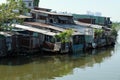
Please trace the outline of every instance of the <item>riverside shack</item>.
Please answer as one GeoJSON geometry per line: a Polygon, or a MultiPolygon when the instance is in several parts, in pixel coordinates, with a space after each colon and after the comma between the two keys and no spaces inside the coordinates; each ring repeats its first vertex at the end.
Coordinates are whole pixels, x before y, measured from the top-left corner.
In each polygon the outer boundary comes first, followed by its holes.
{"type": "MultiPolygon", "coordinates": [[[[65,31],[65,29],[64,28],[60,28],[58,27],[54,28],[55,31],[52,31],[47,29],[43,29],[37,28],[33,26],[30,26],[20,25],[17,24],[13,26],[16,28],[22,29],[25,31],[20,31],[19,33],[21,36],[19,40],[20,40],[19,42],[21,43],[21,47],[24,51],[25,48],[26,50],[31,52],[31,51],[33,52],[35,50],[41,51],[40,50],[52,52],[56,52],[65,53],[70,51],[70,46],[71,47],[73,48],[71,49],[72,51],[76,51],[83,50],[84,46],[84,35],[78,32],[74,31],[74,32],[71,38],[71,46],[69,43],[65,43],[64,46],[66,47],[62,47],[61,41],[54,36],[58,34],[61,32],[65,31]],[[59,32],[58,30],[59,28],[59,32]]],[[[51,29],[53,29],[53,28],[52,26],[51,29]]]]}
{"type": "MultiPolygon", "coordinates": [[[[31,10],[32,15],[36,22],[40,22],[39,23],[39,26],[42,22],[42,24],[51,25],[52,27],[50,27],[52,29],[53,29],[53,28],[54,25],[54,29],[60,31],[61,29],[72,29],[76,32],[81,34],[77,35],[73,35],[72,37],[73,37],[72,41],[72,45],[70,46],[72,46],[72,50],[75,51],[83,50],[85,46],[85,40],[86,34],[91,35],[90,38],[92,38],[92,39],[87,41],[91,42],[90,41],[92,42],[93,39],[93,35],[95,34],[91,33],[93,34],[89,34],[89,30],[90,32],[94,32],[92,30],[90,27],[86,27],[88,28],[79,25],[74,22],[73,17],[72,15],[63,13],[62,14],[53,12],[50,12],[38,10],[31,10]]],[[[30,22],[29,24],[33,24],[32,25],[34,24],[30,22]]],[[[38,26],[38,23],[37,24],[36,26],[38,26]]],[[[50,28],[48,27],[50,26],[48,26],[46,27],[50,28]]],[[[63,30],[61,31],[62,33],[63,31],[63,30]]],[[[28,25],[28,22],[27,23],[28,25]]]]}
{"type": "Polygon", "coordinates": [[[17,51],[19,47],[17,40],[18,40],[18,35],[17,37],[16,33],[12,32],[0,32],[0,56],[3,56],[11,54],[13,52],[17,52],[17,51]]]}
{"type": "Polygon", "coordinates": [[[41,10],[33,10],[32,8],[31,12],[33,19],[35,19],[36,22],[44,23],[49,24],[57,23],[66,24],[74,24],[73,17],[72,15],[63,13],[50,12],[41,10]]]}
{"type": "MultiPolygon", "coordinates": [[[[85,42],[84,38],[84,34],[83,34],[78,31],[76,32],[77,31],[72,28],[74,30],[74,34],[73,32],[71,39],[72,44],[70,45],[67,44],[65,45],[70,47],[71,46],[72,47],[72,51],[78,51],[83,50],[85,42]]],[[[63,27],[65,26],[59,27],[58,25],[56,26],[42,23],[34,22],[25,22],[25,25],[27,25],[40,29],[48,30],[54,32],[63,32],[67,29],[71,29],[70,28],[69,26],[71,26],[71,25],[67,26],[69,27],[69,28],[63,27]]]]}
{"type": "MultiPolygon", "coordinates": [[[[82,35],[81,32],[85,31],[82,29],[84,28],[79,29],[79,31],[77,30],[78,28],[77,24],[76,26],[73,19],[73,16],[70,14],[61,13],[51,12],[44,11],[38,10],[31,10],[31,12],[33,16],[33,17],[37,23],[38,21],[40,26],[41,23],[43,23],[47,25],[52,25],[50,26],[46,26],[49,28],[59,31],[63,32],[65,29],[73,29],[76,33],[80,33],[80,34],[73,34],[72,37],[72,41],[71,39],[72,45],[71,46],[73,51],[76,51],[83,50],[85,42],[84,44],[84,41],[83,36],[84,38],[83,34],[84,36],[83,32],[82,35]],[[54,29],[53,27],[54,25],[54,29]]],[[[69,47],[71,45],[69,45],[67,44],[65,45],[69,47]]],[[[33,25],[31,22],[28,24],[32,24],[33,25]]],[[[38,26],[37,24],[36,26],[38,26]]]]}
{"type": "MultiPolygon", "coordinates": [[[[55,38],[55,35],[59,33],[51,32],[49,30],[45,30],[32,27],[28,26],[21,25],[15,24],[14,27],[20,29],[26,30],[27,32],[27,34],[24,34],[24,32],[21,32],[22,37],[21,40],[22,38],[21,43],[21,48],[26,49],[24,50],[28,49],[26,50],[32,52],[35,50],[41,51],[40,50],[52,52],[56,52],[60,51],[61,45],[60,41],[55,38]]],[[[64,52],[68,51],[69,50],[65,50],[64,52]]]]}
{"type": "Polygon", "coordinates": [[[104,26],[111,27],[112,24],[112,20],[111,22],[110,17],[97,16],[84,14],[85,15],[81,14],[73,14],[74,19],[79,21],[82,22],[92,24],[100,25],[104,26]]]}

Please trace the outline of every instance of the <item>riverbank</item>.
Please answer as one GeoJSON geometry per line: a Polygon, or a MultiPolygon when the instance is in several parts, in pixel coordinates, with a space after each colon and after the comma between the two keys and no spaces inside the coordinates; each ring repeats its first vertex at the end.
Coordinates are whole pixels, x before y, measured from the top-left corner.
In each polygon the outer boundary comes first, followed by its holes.
{"type": "MultiPolygon", "coordinates": [[[[94,41],[93,41],[90,43],[84,43],[85,39],[84,35],[81,36],[81,39],[83,39],[83,42],[80,44],[76,44],[67,42],[67,44],[65,43],[61,45],[64,45],[63,47],[61,46],[61,48],[68,50],[65,52],[58,51],[52,52],[48,50],[43,50],[43,48],[42,50],[43,46],[34,48],[31,47],[33,47],[30,42],[31,42],[32,38],[28,36],[29,37],[25,37],[27,38],[21,36],[20,33],[18,36],[15,32],[15,34],[6,32],[1,32],[0,43],[1,44],[0,51],[0,55],[3,56],[11,55],[24,54],[22,55],[26,54],[24,55],[29,54],[27,55],[32,54],[36,54],[36,52],[41,53],[41,54],[45,52],[52,54],[57,53],[58,53],[58,54],[71,52],[72,53],[82,51],[86,51],[86,50],[99,48],[106,47],[113,45],[115,45],[115,43],[116,39],[112,37],[105,37],[95,38],[94,41]]],[[[49,44],[45,43],[44,43],[45,44],[44,46],[49,44]]],[[[75,40],[75,37],[74,38],[75,40]]]]}
{"type": "MultiPolygon", "coordinates": [[[[47,51],[45,52],[51,53],[52,51],[53,55],[55,53],[62,54],[60,53],[76,52],[85,50],[89,49],[98,48],[106,46],[115,44],[116,38],[116,30],[111,27],[112,25],[112,21],[111,23],[110,17],[94,16],[93,14],[92,16],[88,15],[72,14],[62,13],[52,12],[52,10],[51,9],[39,8],[40,7],[37,8],[29,9],[29,14],[28,16],[26,11],[26,15],[24,15],[21,13],[18,14],[20,15],[14,15],[12,18],[6,17],[8,19],[4,19],[3,17],[3,21],[0,24],[0,49],[0,56],[4,56],[9,55],[12,53],[16,53],[14,55],[18,54],[19,53],[25,53],[29,54],[33,53],[47,51]],[[17,21],[13,22],[15,21],[11,21],[15,19],[17,21]]],[[[13,5],[11,4],[9,4],[13,1],[7,4],[13,5]]],[[[13,13],[9,13],[9,14],[13,14],[14,12],[13,13]]],[[[17,9],[12,9],[15,10],[17,9]]]]}

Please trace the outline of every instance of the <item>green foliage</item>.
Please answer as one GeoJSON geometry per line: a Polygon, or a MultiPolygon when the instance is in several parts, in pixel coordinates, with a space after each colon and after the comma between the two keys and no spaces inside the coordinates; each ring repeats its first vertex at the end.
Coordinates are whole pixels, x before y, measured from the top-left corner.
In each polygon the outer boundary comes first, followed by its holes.
{"type": "Polygon", "coordinates": [[[103,33],[103,29],[95,29],[95,35],[96,37],[100,37],[103,33]]]}
{"type": "Polygon", "coordinates": [[[39,0],[35,0],[34,2],[34,6],[38,7],[39,5],[39,0]]]}
{"type": "Polygon", "coordinates": [[[111,36],[113,36],[117,37],[117,33],[116,29],[112,29],[111,34],[111,36]]]}
{"type": "Polygon", "coordinates": [[[70,29],[68,30],[67,30],[63,32],[62,31],[59,35],[55,35],[55,36],[58,40],[59,38],[62,43],[63,43],[71,41],[70,40],[71,35],[72,36],[73,31],[74,30],[70,29]]]}
{"type": "Polygon", "coordinates": [[[18,14],[22,14],[26,12],[26,9],[24,3],[23,4],[22,0],[7,0],[7,2],[3,4],[0,5],[0,30],[6,30],[4,31],[9,30],[11,30],[12,26],[11,28],[11,24],[15,22],[15,21],[19,19],[16,17],[20,15],[18,14]],[[19,10],[19,13],[18,13],[13,10],[19,10]],[[7,24],[8,22],[9,24],[10,25],[7,24]]]}
{"type": "Polygon", "coordinates": [[[19,10],[19,14],[24,14],[28,12],[30,12],[30,10],[26,7],[24,2],[22,0],[18,0],[18,4],[17,9],[19,10]]]}
{"type": "Polygon", "coordinates": [[[120,23],[116,22],[112,24],[112,27],[111,36],[115,36],[116,38],[117,34],[117,33],[120,29],[120,23]]]}
{"type": "Polygon", "coordinates": [[[112,29],[115,29],[116,31],[120,30],[120,23],[116,23],[118,22],[112,24],[112,29]]]}

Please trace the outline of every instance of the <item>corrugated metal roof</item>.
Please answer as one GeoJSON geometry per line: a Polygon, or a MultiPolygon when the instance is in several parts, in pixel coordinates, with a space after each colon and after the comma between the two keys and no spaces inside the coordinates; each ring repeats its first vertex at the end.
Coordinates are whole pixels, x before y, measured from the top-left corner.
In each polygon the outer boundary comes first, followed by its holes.
{"type": "Polygon", "coordinates": [[[102,29],[103,26],[99,25],[90,24],[77,21],[73,21],[78,25],[88,27],[99,29],[102,29]]]}
{"type": "Polygon", "coordinates": [[[14,35],[15,34],[8,32],[0,32],[0,35],[7,36],[5,37],[10,36],[14,35]]]}
{"type": "Polygon", "coordinates": [[[53,36],[57,34],[58,33],[49,32],[49,31],[36,28],[35,28],[28,26],[27,26],[16,24],[11,25],[16,28],[19,28],[25,30],[31,31],[43,34],[48,35],[49,35],[53,36]]]}
{"type": "Polygon", "coordinates": [[[34,22],[24,22],[25,26],[26,24],[29,25],[36,26],[43,27],[55,30],[63,32],[64,30],[65,32],[65,29],[54,26],[42,23],[34,22]]]}
{"type": "Polygon", "coordinates": [[[36,10],[32,9],[31,12],[35,12],[42,13],[46,14],[55,15],[67,16],[71,16],[72,18],[72,14],[63,14],[51,12],[44,11],[40,10],[36,10]]]}
{"type": "Polygon", "coordinates": [[[78,32],[73,32],[72,36],[73,35],[85,35],[85,34],[78,32]]]}
{"type": "Polygon", "coordinates": [[[81,22],[77,21],[75,21],[74,20],[75,24],[82,26],[90,27],[91,24],[81,22]]]}
{"type": "Polygon", "coordinates": [[[102,29],[103,26],[97,25],[91,25],[90,27],[97,29],[102,29]]]}
{"type": "Polygon", "coordinates": [[[36,10],[42,10],[45,11],[43,10],[49,11],[53,10],[51,9],[46,8],[38,7],[33,8],[36,10]]]}
{"type": "MultiPolygon", "coordinates": [[[[79,25],[66,24],[54,24],[55,26],[66,29],[71,29],[75,31],[75,32],[79,32],[81,34],[85,33],[84,32],[84,30],[86,27],[82,27],[79,25]]],[[[87,28],[88,28],[89,27],[87,27],[87,28]]]]}
{"type": "Polygon", "coordinates": [[[16,17],[19,18],[24,18],[22,19],[27,18],[31,18],[33,17],[23,15],[19,15],[19,16],[16,17]]]}
{"type": "Polygon", "coordinates": [[[67,29],[72,29],[76,32],[81,33],[79,34],[89,35],[93,35],[93,32],[92,34],[93,31],[92,32],[93,29],[93,28],[89,26],[84,26],[86,25],[82,26],[84,25],[74,24],[75,25],[69,24],[54,24],[55,26],[67,29]],[[89,31],[89,32],[88,33],[88,31],[89,31]]]}

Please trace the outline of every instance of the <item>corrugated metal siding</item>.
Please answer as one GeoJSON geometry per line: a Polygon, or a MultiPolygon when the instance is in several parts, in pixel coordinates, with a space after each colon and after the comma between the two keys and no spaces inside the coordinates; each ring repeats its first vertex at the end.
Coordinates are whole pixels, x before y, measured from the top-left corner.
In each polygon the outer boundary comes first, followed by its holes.
{"type": "Polygon", "coordinates": [[[94,17],[96,20],[96,24],[103,25],[104,25],[104,21],[105,21],[104,17],[94,17]]]}
{"type": "Polygon", "coordinates": [[[85,42],[88,43],[92,42],[93,40],[93,36],[87,35],[85,35],[85,42]]]}
{"type": "Polygon", "coordinates": [[[14,35],[13,37],[12,35],[12,51],[17,52],[17,51],[19,48],[18,35],[14,35]]]}
{"type": "Polygon", "coordinates": [[[7,50],[10,51],[12,50],[12,36],[10,37],[6,37],[6,42],[7,50]]]}
{"type": "Polygon", "coordinates": [[[31,47],[30,44],[30,37],[28,36],[20,36],[19,38],[20,46],[21,48],[25,48],[29,49],[31,47]]]}
{"type": "Polygon", "coordinates": [[[0,56],[5,56],[7,54],[7,50],[6,46],[5,37],[2,36],[2,38],[0,34],[0,36],[0,56]]]}

